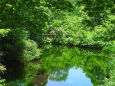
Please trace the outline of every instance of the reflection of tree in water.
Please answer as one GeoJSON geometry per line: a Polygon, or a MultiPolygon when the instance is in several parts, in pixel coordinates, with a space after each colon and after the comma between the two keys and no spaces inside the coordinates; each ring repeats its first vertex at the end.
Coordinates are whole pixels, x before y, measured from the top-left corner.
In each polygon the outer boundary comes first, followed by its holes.
{"type": "Polygon", "coordinates": [[[66,80],[68,73],[68,71],[60,70],[56,70],[58,71],[52,71],[54,72],[50,74],[49,77],[50,80],[61,81],[62,80],[66,80]]]}
{"type": "Polygon", "coordinates": [[[45,75],[44,76],[45,72],[44,70],[38,70],[38,68],[36,66],[39,64],[31,64],[31,62],[27,63],[24,63],[17,59],[12,57],[13,58],[9,58],[5,56],[4,59],[5,59],[4,62],[4,66],[5,64],[7,69],[6,71],[4,75],[3,75],[6,80],[6,86],[36,86],[33,84],[38,84],[35,82],[31,82],[33,81],[37,81],[37,77],[39,78],[41,77],[41,82],[38,78],[38,83],[45,83],[37,86],[44,86],[47,82],[48,78],[49,77],[45,75]],[[35,77],[34,80],[33,79],[32,81],[33,77],[35,77]],[[41,75],[40,76],[39,74],[43,74],[41,75]],[[38,77],[37,75],[38,73],[38,75],[38,77]]]}
{"type": "Polygon", "coordinates": [[[69,69],[74,66],[72,62],[71,64],[71,60],[73,57],[73,55],[70,50],[67,50],[69,49],[63,46],[61,47],[57,47],[49,49],[48,52],[44,52],[44,54],[42,56],[42,60],[44,69],[46,70],[49,75],[49,79],[52,80],[58,81],[65,80],[66,80],[66,77],[67,79],[69,69]]]}
{"type": "MultiPolygon", "coordinates": [[[[6,76],[7,76],[9,80],[14,80],[16,79],[19,80],[15,83],[19,82],[18,83],[24,84],[24,86],[46,86],[46,85],[48,81],[48,75],[50,80],[60,81],[62,80],[66,80],[66,79],[68,75],[69,69],[75,66],[77,68],[81,68],[86,75],[86,76],[90,78],[94,86],[96,86],[101,83],[104,77],[105,75],[106,77],[106,62],[105,57],[106,55],[102,53],[91,52],[86,50],[87,51],[79,50],[78,48],[72,47],[72,48],[60,46],[55,46],[50,49],[49,49],[42,54],[42,59],[40,60],[42,64],[41,65],[41,69],[37,68],[36,67],[34,63],[30,66],[25,67],[20,61],[9,60],[9,63],[5,63],[7,64],[6,66],[8,70],[7,71],[6,76]],[[35,66],[35,67],[31,67],[34,66],[35,66]],[[20,79],[21,78],[23,79],[20,79]]],[[[20,86],[15,84],[13,84],[9,85],[8,83],[8,86],[20,86]]],[[[6,56],[5,60],[7,58],[6,56]]]]}
{"type": "Polygon", "coordinates": [[[102,81],[104,78],[106,74],[106,60],[104,59],[106,59],[104,55],[103,54],[103,53],[98,54],[100,53],[95,54],[97,53],[86,52],[88,53],[86,54],[81,54],[83,55],[82,58],[81,60],[80,58],[81,64],[77,64],[77,67],[83,68],[82,69],[86,74],[86,76],[90,78],[92,83],[93,83],[94,86],[98,86],[96,85],[103,83],[102,81]]]}
{"type": "Polygon", "coordinates": [[[46,85],[48,81],[48,76],[43,68],[41,68],[37,71],[37,75],[36,73],[35,77],[32,78],[31,82],[36,86],[46,86],[46,85]]]}
{"type": "Polygon", "coordinates": [[[106,63],[107,57],[106,59],[107,55],[102,52],[98,53],[100,52],[95,52],[94,54],[94,51],[92,52],[89,50],[90,51],[84,50],[85,51],[81,50],[81,56],[78,57],[76,66],[82,69],[85,74],[86,72],[86,76],[90,78],[92,83],[93,83],[94,86],[96,86],[104,82],[102,81],[104,78],[107,72],[106,71],[106,63]]]}
{"type": "Polygon", "coordinates": [[[61,47],[57,46],[59,47],[54,46],[54,47],[50,49],[46,52],[45,51],[42,57],[43,57],[42,60],[44,69],[45,68],[49,75],[49,78],[52,80],[60,81],[61,80],[66,80],[66,77],[67,79],[69,69],[73,67],[74,66],[76,66],[76,68],[80,68],[82,69],[85,74],[86,72],[86,76],[90,78],[94,86],[95,86],[102,83],[102,81],[104,78],[106,74],[106,66],[105,62],[106,62],[105,54],[91,51],[89,50],[84,51],[74,47],[72,48],[65,47],[61,47]]]}
{"type": "Polygon", "coordinates": [[[38,75],[32,79],[32,83],[36,86],[45,86],[47,84],[48,80],[48,75],[38,75]]]}
{"type": "Polygon", "coordinates": [[[27,66],[31,64],[29,63],[25,65],[22,66],[24,67],[20,66],[22,65],[20,64],[16,61],[16,64],[12,66],[12,64],[10,64],[12,68],[9,69],[11,70],[6,70],[9,72],[6,72],[6,76],[5,74],[7,82],[6,83],[7,86],[36,86],[34,85],[39,86],[45,86],[48,80],[48,75],[46,75],[44,70],[43,69],[37,70],[39,69],[35,68],[35,63],[32,67],[32,64],[31,66],[27,66]],[[23,68],[23,70],[22,72],[20,68],[23,68]],[[16,67],[13,67],[14,66],[16,67]]]}

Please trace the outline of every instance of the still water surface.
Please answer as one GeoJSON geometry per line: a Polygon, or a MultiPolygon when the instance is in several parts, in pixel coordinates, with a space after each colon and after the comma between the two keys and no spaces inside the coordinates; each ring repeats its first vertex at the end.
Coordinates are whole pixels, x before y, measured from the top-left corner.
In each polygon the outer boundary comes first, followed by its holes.
{"type": "Polygon", "coordinates": [[[9,68],[6,73],[5,77],[7,86],[98,86],[98,85],[103,83],[102,81],[106,75],[106,54],[102,53],[101,51],[93,50],[80,49],[76,47],[71,47],[57,46],[53,46],[47,49],[44,49],[44,51],[42,55],[40,60],[36,61],[33,61],[29,63],[25,63],[27,64],[25,65],[20,62],[15,62],[15,66],[13,62],[10,62],[9,67],[9,68]]]}
{"type": "Polygon", "coordinates": [[[86,77],[85,73],[83,73],[82,69],[78,68],[80,69],[71,68],[70,70],[69,68],[69,72],[67,77],[65,81],[61,80],[63,81],[60,81],[56,82],[58,81],[53,81],[49,79],[48,78],[48,82],[46,86],[53,86],[51,85],[58,86],[93,86],[93,84],[92,84],[90,79],[87,77],[86,77]]]}

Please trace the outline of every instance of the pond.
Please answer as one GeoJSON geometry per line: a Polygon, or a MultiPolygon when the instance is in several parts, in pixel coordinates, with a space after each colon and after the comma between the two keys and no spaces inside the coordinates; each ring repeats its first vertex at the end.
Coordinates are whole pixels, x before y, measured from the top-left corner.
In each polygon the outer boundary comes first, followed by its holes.
{"type": "Polygon", "coordinates": [[[108,55],[98,50],[94,50],[82,49],[75,47],[57,46],[52,46],[49,48],[45,48],[44,51],[41,56],[41,59],[36,61],[33,61],[29,63],[23,64],[24,63],[14,61],[10,62],[9,67],[6,72],[5,76],[6,80],[6,85],[9,86],[97,86],[101,84],[103,84],[103,79],[108,75],[106,71],[106,65],[108,55]]]}

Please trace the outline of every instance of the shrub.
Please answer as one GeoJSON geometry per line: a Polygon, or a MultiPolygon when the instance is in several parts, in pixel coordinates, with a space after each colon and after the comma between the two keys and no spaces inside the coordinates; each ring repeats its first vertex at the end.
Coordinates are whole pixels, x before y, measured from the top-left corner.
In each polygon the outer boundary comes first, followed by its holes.
{"type": "Polygon", "coordinates": [[[51,44],[53,40],[50,38],[46,38],[45,40],[44,38],[44,43],[47,44],[51,44]]]}
{"type": "Polygon", "coordinates": [[[32,40],[26,40],[25,43],[25,49],[24,47],[23,52],[22,59],[24,59],[24,61],[28,61],[32,60],[36,58],[39,58],[40,54],[40,50],[38,48],[36,43],[32,40]]]}
{"type": "MultiPolygon", "coordinates": [[[[4,82],[6,81],[3,79],[2,80],[0,75],[0,85],[1,86],[5,86],[4,82]]],[[[3,67],[4,66],[0,64],[0,73],[3,73],[4,70],[7,70],[3,67]]]]}
{"type": "Polygon", "coordinates": [[[9,60],[16,59],[21,61],[25,61],[25,62],[39,57],[40,53],[40,51],[37,46],[37,45],[34,41],[29,39],[29,34],[26,30],[20,29],[14,29],[10,31],[6,37],[3,37],[0,41],[1,46],[2,44],[2,51],[7,52],[7,56],[6,54],[5,58],[3,58],[4,60],[9,59],[9,60]]]}
{"type": "Polygon", "coordinates": [[[3,37],[7,36],[7,34],[12,30],[8,29],[0,29],[0,39],[3,37]]]}

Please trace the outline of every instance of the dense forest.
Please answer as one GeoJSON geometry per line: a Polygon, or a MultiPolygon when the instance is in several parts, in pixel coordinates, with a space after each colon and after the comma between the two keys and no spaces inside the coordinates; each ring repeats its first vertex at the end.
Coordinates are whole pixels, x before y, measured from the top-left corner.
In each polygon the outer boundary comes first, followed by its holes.
{"type": "Polygon", "coordinates": [[[42,46],[46,44],[53,45],[58,45],[71,46],[84,48],[95,49],[101,50],[106,53],[111,52],[112,54],[109,59],[107,70],[109,70],[109,77],[105,77],[103,86],[115,86],[115,73],[114,75],[115,69],[115,0],[0,0],[0,86],[5,86],[5,80],[2,76],[7,69],[8,67],[7,62],[17,61],[17,60],[22,63],[25,64],[36,59],[41,59],[41,56],[43,51],[42,46]],[[55,34],[55,38],[44,38],[44,34],[55,34]]]}

